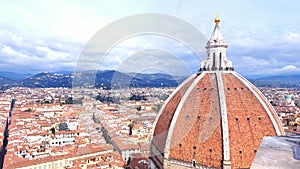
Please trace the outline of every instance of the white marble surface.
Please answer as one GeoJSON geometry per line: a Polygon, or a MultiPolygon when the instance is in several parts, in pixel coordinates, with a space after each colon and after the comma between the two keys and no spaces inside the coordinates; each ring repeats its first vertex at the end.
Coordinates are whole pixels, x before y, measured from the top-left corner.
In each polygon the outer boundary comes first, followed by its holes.
{"type": "Polygon", "coordinates": [[[300,169],[300,162],[299,158],[297,161],[296,157],[298,158],[300,154],[300,135],[296,136],[291,136],[273,137],[267,136],[269,137],[264,137],[262,142],[258,150],[253,162],[251,166],[251,169],[300,169]]]}

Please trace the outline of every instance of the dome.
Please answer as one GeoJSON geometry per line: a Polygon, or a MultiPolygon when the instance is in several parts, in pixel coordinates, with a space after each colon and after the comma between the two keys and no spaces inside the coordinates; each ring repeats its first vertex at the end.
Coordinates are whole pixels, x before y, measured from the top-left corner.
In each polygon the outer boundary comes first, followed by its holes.
{"type": "Polygon", "coordinates": [[[200,71],[190,77],[178,87],[166,101],[161,109],[155,122],[155,126],[151,141],[150,154],[150,168],[250,168],[256,153],[264,136],[277,136],[284,135],[281,123],[278,119],[275,111],[263,94],[252,84],[238,73],[233,70],[231,63],[226,57],[226,50],[227,46],[214,44],[213,48],[209,43],[207,49],[208,55],[206,59],[201,65],[200,71]],[[217,64],[216,58],[212,58],[216,53],[221,55],[220,59],[217,64]]]}
{"type": "Polygon", "coordinates": [[[285,97],[284,95],[285,99],[291,99],[293,97],[290,95],[285,95],[285,97]]]}

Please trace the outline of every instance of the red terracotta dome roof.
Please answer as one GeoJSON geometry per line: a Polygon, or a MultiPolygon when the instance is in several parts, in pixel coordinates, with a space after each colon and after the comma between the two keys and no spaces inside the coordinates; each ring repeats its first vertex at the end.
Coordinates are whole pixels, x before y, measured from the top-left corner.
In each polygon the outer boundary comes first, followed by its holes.
{"type": "Polygon", "coordinates": [[[218,168],[222,168],[224,164],[224,154],[228,151],[230,157],[227,161],[232,168],[249,168],[254,158],[261,141],[264,136],[284,135],[284,132],[274,110],[266,99],[258,89],[234,71],[210,72],[203,71],[200,75],[194,75],[187,80],[169,97],[161,111],[156,123],[151,146],[152,157],[157,166],[166,166],[166,160],[170,163],[191,163],[194,161],[197,165],[218,168]],[[223,142],[229,137],[229,143],[227,149],[223,142]],[[225,108],[227,119],[221,116],[225,108]],[[221,121],[227,123],[227,132],[221,121]]]}

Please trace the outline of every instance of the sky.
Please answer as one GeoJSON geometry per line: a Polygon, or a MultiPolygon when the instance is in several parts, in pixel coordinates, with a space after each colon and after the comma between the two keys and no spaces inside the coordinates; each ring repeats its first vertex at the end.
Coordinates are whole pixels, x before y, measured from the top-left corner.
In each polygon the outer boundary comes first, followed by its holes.
{"type": "MultiPolygon", "coordinates": [[[[96,69],[105,70],[118,70],[126,72],[163,72],[171,74],[186,75],[196,72],[201,62],[205,57],[203,44],[199,44],[199,48],[203,53],[197,55],[190,47],[191,46],[171,37],[178,35],[189,36],[194,39],[188,41],[197,42],[196,36],[190,36],[189,30],[180,30],[181,24],[176,25],[177,21],[164,25],[165,17],[157,18],[150,22],[168,28],[170,37],[158,31],[153,34],[134,34],[122,39],[116,39],[107,52],[91,53],[88,47],[95,38],[102,42],[115,35],[108,33],[105,39],[99,35],[107,28],[115,23],[119,23],[125,19],[123,25],[115,29],[121,32],[127,29],[131,25],[125,25],[132,16],[146,14],[159,14],[172,16],[195,27],[208,39],[213,31],[215,14],[219,13],[221,19],[220,28],[229,46],[227,50],[227,58],[232,61],[236,71],[247,77],[255,77],[279,75],[300,75],[300,27],[299,0],[267,0],[263,1],[253,0],[234,1],[230,0],[192,0],[188,1],[174,0],[159,1],[155,0],[121,0],[79,1],[75,0],[53,1],[36,1],[30,0],[26,1],[2,0],[0,4],[0,71],[7,71],[19,73],[29,73],[71,71],[78,70],[80,65],[85,65],[79,69],[86,70],[96,69]]],[[[92,44],[95,49],[101,48],[101,42],[92,44]]],[[[148,20],[141,20],[137,25],[149,22],[148,20]]]]}

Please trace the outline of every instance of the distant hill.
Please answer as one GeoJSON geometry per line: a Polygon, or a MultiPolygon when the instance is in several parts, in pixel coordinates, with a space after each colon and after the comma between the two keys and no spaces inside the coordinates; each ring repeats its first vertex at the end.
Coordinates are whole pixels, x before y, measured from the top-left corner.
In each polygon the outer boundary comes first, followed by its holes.
{"type": "Polygon", "coordinates": [[[81,85],[86,86],[95,84],[96,87],[107,89],[115,88],[134,87],[175,87],[179,85],[185,78],[183,77],[173,77],[168,75],[162,74],[127,74],[112,70],[107,70],[109,71],[97,71],[95,75],[94,74],[91,76],[95,76],[95,83],[91,84],[84,84],[84,79],[92,72],[79,72],[80,76],[79,78],[77,74],[74,77],[81,85]]]}
{"type": "Polygon", "coordinates": [[[12,72],[0,72],[0,76],[16,81],[20,81],[22,80],[30,77],[34,75],[32,74],[28,74],[30,73],[24,74],[20,74],[12,72]]]}
{"type": "MultiPolygon", "coordinates": [[[[0,89],[6,89],[14,86],[18,86],[34,88],[64,87],[70,88],[74,86],[85,87],[95,87],[106,89],[132,87],[176,87],[186,79],[186,77],[178,76],[173,76],[165,74],[159,73],[148,74],[136,73],[123,73],[113,70],[108,70],[106,71],[86,71],[74,73],[54,73],[46,72],[40,73],[25,79],[18,81],[7,78],[0,75],[0,89]]],[[[277,76],[267,77],[255,79],[250,79],[251,82],[258,87],[296,87],[300,88],[300,75],[296,75],[292,76],[277,76]]]]}
{"type": "Polygon", "coordinates": [[[260,78],[252,80],[251,80],[256,86],[263,87],[274,87],[291,88],[300,88],[300,75],[291,75],[289,76],[273,76],[260,78]]]}
{"type": "Polygon", "coordinates": [[[15,81],[5,77],[1,76],[0,77],[0,84],[5,84],[15,82],[15,81]]]}
{"type": "MultiPolygon", "coordinates": [[[[79,72],[75,74],[66,74],[45,72],[37,74],[31,77],[25,79],[18,82],[12,81],[13,85],[10,86],[18,86],[34,88],[64,87],[72,88],[74,83],[75,85],[81,87],[91,87],[95,86],[99,88],[109,89],[113,88],[136,87],[176,87],[186,78],[177,76],[174,77],[169,75],[163,74],[127,74],[112,70],[106,71],[87,71],[79,72]]],[[[6,84],[6,89],[8,85],[10,83],[9,80],[6,84]]]]}
{"type": "Polygon", "coordinates": [[[72,85],[70,76],[72,75],[68,74],[61,74],[55,73],[43,72],[26,79],[23,80],[18,83],[19,85],[19,86],[35,88],[41,88],[58,87],[71,87],[72,85]]]}
{"type": "Polygon", "coordinates": [[[15,81],[5,77],[1,76],[0,77],[0,89],[6,89],[12,86],[16,83],[15,81]]]}

